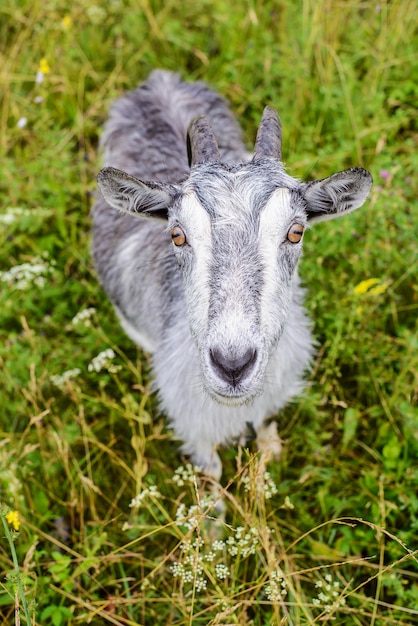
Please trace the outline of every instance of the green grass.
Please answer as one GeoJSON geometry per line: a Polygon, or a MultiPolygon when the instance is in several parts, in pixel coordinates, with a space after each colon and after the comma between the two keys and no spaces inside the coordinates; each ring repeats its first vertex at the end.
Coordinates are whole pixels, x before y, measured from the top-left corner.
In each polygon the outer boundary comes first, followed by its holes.
{"type": "MultiPolygon", "coordinates": [[[[414,0],[356,0],[203,1],[117,0],[95,5],[92,0],[12,0],[0,7],[0,270],[28,263],[32,271],[23,285],[3,272],[0,286],[0,502],[19,513],[21,524],[14,542],[28,609],[36,625],[114,624],[119,625],[308,625],[330,620],[339,625],[389,626],[418,624],[418,495],[417,186],[417,14],[414,0]],[[223,451],[226,524],[207,521],[212,513],[193,478],[172,478],[182,459],[150,392],[150,363],[123,334],[96,279],[89,254],[89,211],[100,161],[97,140],[111,100],[137,84],[156,66],[179,71],[190,80],[204,79],[229,99],[251,147],[263,106],[270,103],[279,109],[284,127],[283,153],[291,174],[305,178],[322,177],[355,164],[369,168],[376,182],[370,199],[362,209],[344,219],[318,225],[306,238],[301,273],[309,289],[308,304],[318,341],[318,354],[307,393],[278,417],[286,446],[281,462],[269,465],[265,491],[259,477],[265,472],[255,451],[234,448],[223,451]],[[88,371],[95,355],[111,347],[115,353],[110,370],[88,371]],[[78,312],[94,307],[89,324],[71,322],[78,312]],[[76,369],[66,382],[55,377],[76,369]],[[44,69],[43,82],[35,82],[38,69],[44,69]],[[129,504],[140,493],[137,507],[129,504]]],[[[0,615],[5,625],[26,623],[23,601],[14,599],[18,583],[10,545],[3,532],[0,541],[0,615]]]]}

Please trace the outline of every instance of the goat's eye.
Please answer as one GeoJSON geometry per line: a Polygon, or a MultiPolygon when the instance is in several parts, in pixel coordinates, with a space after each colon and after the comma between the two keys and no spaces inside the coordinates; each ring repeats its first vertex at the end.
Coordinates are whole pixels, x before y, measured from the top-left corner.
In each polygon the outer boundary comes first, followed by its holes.
{"type": "Polygon", "coordinates": [[[302,237],[304,230],[304,226],[300,224],[296,223],[292,225],[287,234],[287,239],[292,243],[298,243],[302,238],[302,237]]]}
{"type": "Polygon", "coordinates": [[[171,235],[172,240],[175,245],[179,247],[183,246],[186,242],[186,237],[183,231],[179,226],[176,226],[172,228],[170,233],[171,235]]]}

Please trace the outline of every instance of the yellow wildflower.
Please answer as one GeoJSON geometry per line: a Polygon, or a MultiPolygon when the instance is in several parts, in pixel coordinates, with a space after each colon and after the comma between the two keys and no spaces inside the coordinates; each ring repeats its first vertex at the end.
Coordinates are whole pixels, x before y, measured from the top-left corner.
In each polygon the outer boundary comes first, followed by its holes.
{"type": "Polygon", "coordinates": [[[371,288],[367,293],[373,296],[377,296],[383,293],[387,290],[388,285],[385,283],[381,283],[371,288]]]}
{"type": "Polygon", "coordinates": [[[9,524],[12,525],[15,530],[18,531],[20,526],[20,523],[18,511],[10,511],[5,517],[9,524]]]}
{"type": "Polygon", "coordinates": [[[39,72],[43,74],[48,74],[50,71],[50,67],[46,58],[44,57],[42,58],[41,58],[38,69],[38,73],[39,72]]]}
{"type": "Polygon", "coordinates": [[[64,30],[68,30],[71,28],[72,24],[72,18],[68,15],[63,18],[61,23],[64,30]]]}
{"type": "Polygon", "coordinates": [[[371,278],[362,281],[354,287],[354,291],[353,289],[355,295],[361,295],[369,291],[370,288],[380,283],[380,279],[376,278],[371,278]]]}

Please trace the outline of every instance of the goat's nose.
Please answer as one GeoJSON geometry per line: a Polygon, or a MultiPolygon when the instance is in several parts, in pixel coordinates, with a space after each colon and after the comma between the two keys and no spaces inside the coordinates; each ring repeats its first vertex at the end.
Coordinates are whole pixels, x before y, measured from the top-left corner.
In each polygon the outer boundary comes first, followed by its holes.
{"type": "Polygon", "coordinates": [[[211,362],[220,377],[225,381],[235,387],[248,375],[253,368],[257,358],[257,353],[255,349],[248,349],[243,355],[236,357],[232,357],[223,353],[220,349],[216,348],[210,350],[210,354],[211,362]]]}

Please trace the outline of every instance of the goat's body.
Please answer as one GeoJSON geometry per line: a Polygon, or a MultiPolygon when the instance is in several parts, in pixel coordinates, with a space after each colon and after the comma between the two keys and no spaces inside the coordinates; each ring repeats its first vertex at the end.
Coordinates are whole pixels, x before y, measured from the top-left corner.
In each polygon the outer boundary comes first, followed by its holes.
{"type": "MultiPolygon", "coordinates": [[[[310,326],[302,305],[303,294],[295,267],[284,274],[286,310],[277,337],[268,348],[262,386],[245,402],[237,403],[234,398],[213,399],[202,382],[202,356],[190,320],[196,314],[189,307],[190,294],[185,294],[184,277],[175,256],[165,222],[160,219],[142,219],[113,209],[100,197],[93,209],[93,256],[100,279],[114,305],[125,331],[139,345],[152,354],[156,388],[159,393],[162,411],[167,414],[177,435],[184,443],[184,452],[191,454],[194,462],[203,466],[216,476],[220,475],[220,465],[214,447],[241,437],[250,423],[257,431],[269,416],[273,415],[303,389],[303,375],[313,354],[310,326]]],[[[218,142],[221,161],[228,164],[217,184],[226,186],[224,195],[244,193],[249,185],[261,198],[263,189],[270,184],[293,191],[299,183],[286,175],[280,165],[267,172],[248,163],[250,156],[242,142],[240,129],[224,100],[202,83],[184,83],[177,75],[157,70],[141,87],[118,100],[112,108],[102,141],[106,164],[139,178],[157,183],[183,184],[190,174],[186,146],[186,133],[192,119],[204,114],[208,119],[218,142]]],[[[253,305],[259,307],[258,325],[273,325],[269,317],[263,318],[262,306],[252,294],[242,294],[243,306],[231,312],[240,320],[253,305]]],[[[239,265],[218,288],[227,292],[242,289],[246,284],[244,277],[240,285],[233,275],[241,271],[239,265]]],[[[203,187],[210,184],[210,169],[199,179],[203,187]]],[[[228,241],[229,230],[218,216],[219,232],[223,228],[228,241]]],[[[202,300],[210,298],[209,287],[204,283],[202,300]]],[[[258,278],[254,272],[248,280],[249,291],[258,278]]],[[[208,317],[218,315],[222,319],[223,311],[210,312],[208,317]]],[[[222,265],[231,261],[225,252],[222,265]]],[[[247,249],[256,244],[248,237],[247,249]]],[[[227,242],[225,250],[232,249],[233,243],[227,242]]],[[[269,276],[262,278],[263,290],[269,276]]],[[[220,336],[229,340],[221,327],[220,336]]],[[[237,256],[245,255],[237,246],[237,256]]],[[[244,241],[247,233],[243,230],[240,235],[244,241]]],[[[257,336],[263,333],[262,328],[255,331],[257,336]]],[[[219,214],[224,201],[219,201],[219,214]]],[[[222,305],[228,310],[228,301],[222,305]]],[[[203,233],[206,225],[200,224],[203,233]]]]}

